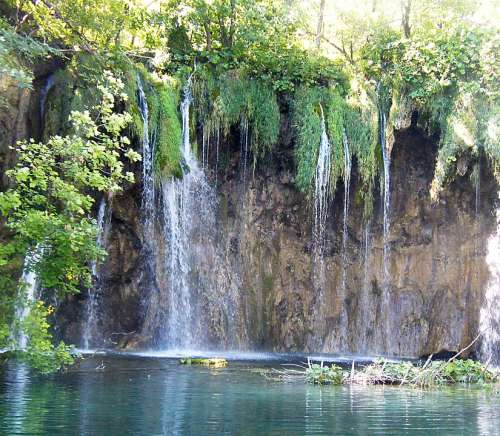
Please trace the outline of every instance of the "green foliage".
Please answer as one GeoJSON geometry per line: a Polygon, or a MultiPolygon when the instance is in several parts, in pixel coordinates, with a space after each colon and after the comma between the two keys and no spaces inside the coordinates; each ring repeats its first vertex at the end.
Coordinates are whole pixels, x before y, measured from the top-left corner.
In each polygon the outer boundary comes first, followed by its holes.
{"type": "Polygon", "coordinates": [[[345,177],[344,170],[345,159],[343,143],[345,134],[348,142],[351,158],[357,158],[360,177],[362,182],[362,195],[369,215],[372,203],[372,192],[373,180],[377,171],[376,136],[370,111],[362,109],[359,104],[347,97],[341,95],[337,89],[314,88],[300,87],[294,95],[292,123],[296,136],[295,156],[297,164],[296,184],[301,191],[308,193],[313,187],[321,134],[321,114],[324,113],[327,131],[332,148],[330,181],[333,191],[339,178],[345,177]]]}
{"type": "Polygon", "coordinates": [[[306,379],[308,383],[324,385],[329,384],[338,385],[342,384],[344,379],[343,374],[342,368],[336,365],[310,364],[306,369],[306,379]]]}
{"type": "MultiPolygon", "coordinates": [[[[91,275],[88,266],[90,262],[102,259],[104,252],[96,243],[96,225],[94,220],[89,218],[94,201],[89,191],[114,192],[120,190],[121,182],[133,182],[133,174],[124,172],[124,157],[135,162],[141,156],[127,148],[130,140],[121,133],[130,121],[130,114],[114,112],[115,104],[126,96],[123,92],[123,83],[109,72],[105,72],[103,79],[95,88],[101,96],[99,103],[82,111],[72,111],[70,116],[71,132],[64,136],[52,136],[46,142],[22,141],[15,146],[18,158],[17,165],[6,173],[13,183],[12,188],[0,194],[0,211],[12,236],[0,251],[1,298],[9,305],[2,305],[0,320],[2,324],[2,331],[12,318],[16,291],[16,271],[19,266],[19,258],[34,249],[39,255],[25,257],[32,260],[25,268],[36,273],[45,297],[78,292],[80,287],[89,287],[91,275]]],[[[57,361],[64,356],[64,346],[48,349],[46,343],[45,325],[39,319],[47,314],[39,305],[38,310],[33,313],[34,318],[22,328],[33,337],[35,327],[40,326],[39,336],[29,343],[35,348],[40,345],[42,353],[52,353],[57,361]]],[[[33,364],[43,360],[34,357],[33,364]]],[[[33,354],[35,350],[28,350],[28,357],[33,354]]]]}
{"type": "Polygon", "coordinates": [[[321,135],[321,111],[320,104],[325,99],[326,90],[319,88],[313,88],[301,87],[295,92],[293,100],[292,125],[294,129],[296,137],[295,156],[297,164],[297,171],[295,180],[298,188],[303,192],[308,193],[313,186],[317,159],[321,135]]]}
{"type": "Polygon", "coordinates": [[[9,83],[8,78],[12,81],[20,88],[32,88],[32,84],[33,76],[30,67],[37,60],[49,54],[55,54],[57,51],[42,43],[30,37],[17,34],[13,28],[0,17],[0,76],[2,79],[0,82],[0,106],[4,103],[1,93],[5,90],[9,83]]]}
{"type": "Polygon", "coordinates": [[[379,359],[372,364],[363,369],[362,373],[357,376],[359,380],[372,384],[405,384],[418,387],[428,387],[445,384],[462,383],[486,383],[495,381],[495,376],[485,365],[480,362],[469,359],[455,359],[447,361],[430,361],[422,366],[409,362],[388,362],[383,359],[379,359]]]}
{"type": "Polygon", "coordinates": [[[280,113],[276,95],[271,86],[260,80],[248,78],[240,71],[230,71],[220,77],[216,78],[205,70],[199,73],[195,83],[194,93],[195,97],[196,112],[200,122],[204,125],[207,130],[208,135],[212,137],[218,134],[220,130],[227,135],[232,126],[237,126],[244,120],[248,121],[250,128],[250,139],[251,149],[255,158],[261,157],[267,152],[271,150],[278,140],[280,125],[280,113]]]}
{"type": "MultiPolygon", "coordinates": [[[[393,108],[408,98],[412,107],[419,110],[429,129],[440,134],[440,148],[437,160],[435,176],[430,194],[435,199],[443,187],[456,176],[453,170],[458,156],[464,154],[477,157],[479,148],[485,148],[498,180],[500,138],[494,126],[498,116],[498,102],[499,64],[491,49],[499,39],[496,32],[456,20],[445,21],[438,27],[431,26],[417,29],[408,40],[387,27],[378,28],[373,38],[360,49],[361,56],[360,67],[366,78],[381,84],[393,96],[393,108]]],[[[405,114],[400,113],[391,118],[393,123],[388,129],[397,128],[393,120],[405,114]]]]}
{"type": "Polygon", "coordinates": [[[54,372],[66,366],[73,364],[74,359],[71,353],[73,349],[62,342],[55,346],[52,341],[52,337],[49,331],[50,326],[47,319],[54,309],[50,306],[46,307],[41,300],[31,304],[28,316],[22,321],[22,329],[29,339],[26,350],[20,351],[21,357],[31,366],[43,374],[54,372]]]}
{"type": "Polygon", "coordinates": [[[149,32],[143,25],[152,18],[139,0],[96,0],[74,1],[57,0],[45,1],[17,0],[7,0],[8,5],[21,12],[19,16],[25,19],[15,24],[22,30],[31,30],[35,36],[43,40],[62,41],[67,45],[81,47],[84,51],[101,50],[116,50],[122,46],[129,47],[133,46],[134,40],[133,35],[141,36],[146,44],[156,42],[154,37],[156,28],[149,25],[149,32]]]}
{"type": "Polygon", "coordinates": [[[209,65],[220,74],[235,69],[242,70],[250,77],[262,80],[278,91],[292,91],[297,84],[311,85],[320,83],[337,82],[348,83],[340,64],[322,56],[308,52],[301,45],[298,37],[299,21],[289,13],[289,9],[282,0],[244,0],[232,2],[221,0],[208,1],[200,0],[170,0],[159,15],[160,21],[164,23],[167,31],[172,63],[167,68],[191,65],[195,62],[209,65]]]}
{"type": "Polygon", "coordinates": [[[173,84],[168,82],[166,77],[162,81],[150,79],[153,84],[147,95],[150,112],[150,131],[154,134],[156,139],[155,146],[155,173],[158,178],[162,175],[180,177],[182,176],[182,170],[180,165],[181,155],[182,129],[177,109],[178,105],[178,94],[175,89],[173,84]]]}

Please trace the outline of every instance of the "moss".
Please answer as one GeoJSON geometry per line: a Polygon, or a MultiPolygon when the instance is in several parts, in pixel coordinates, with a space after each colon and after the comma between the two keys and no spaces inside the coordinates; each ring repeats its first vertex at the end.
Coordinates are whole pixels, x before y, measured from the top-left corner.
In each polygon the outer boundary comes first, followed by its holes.
{"type": "Polygon", "coordinates": [[[156,126],[157,132],[157,136],[155,158],[155,164],[156,174],[160,175],[171,175],[178,177],[182,177],[182,172],[180,164],[181,157],[182,129],[177,110],[178,104],[178,95],[168,83],[164,82],[155,84],[155,89],[159,106],[157,110],[157,122],[156,126]]]}
{"type": "Polygon", "coordinates": [[[230,132],[231,127],[239,126],[243,119],[248,120],[250,132],[250,146],[255,158],[261,157],[273,148],[278,140],[280,125],[280,113],[275,92],[268,84],[260,80],[247,77],[239,71],[231,71],[217,78],[205,69],[197,74],[194,87],[195,109],[199,122],[205,126],[210,137],[214,137],[218,134],[222,133],[227,136],[230,132]]]}
{"type": "Polygon", "coordinates": [[[141,79],[144,92],[147,100],[149,112],[148,128],[150,136],[155,139],[154,157],[155,175],[158,179],[164,176],[182,177],[182,170],[180,165],[181,155],[182,129],[177,108],[179,101],[176,83],[168,77],[158,78],[146,71],[144,67],[139,65],[135,69],[125,70],[124,74],[130,79],[126,87],[128,98],[127,110],[133,115],[133,132],[141,141],[144,133],[143,122],[137,102],[137,76],[141,79]]]}
{"type": "Polygon", "coordinates": [[[358,163],[358,168],[362,184],[360,194],[365,203],[365,215],[370,216],[373,206],[372,202],[373,181],[377,172],[378,162],[377,148],[378,144],[376,131],[377,127],[376,109],[367,105],[363,106],[359,100],[342,95],[337,89],[302,87],[297,90],[293,97],[293,108],[292,123],[296,137],[295,156],[297,167],[296,184],[302,192],[311,193],[313,187],[321,134],[321,111],[323,110],[329,140],[331,144],[331,173],[330,178],[332,192],[339,179],[344,177],[345,161],[343,139],[345,134],[348,140],[351,159],[356,158],[358,163]]]}
{"type": "Polygon", "coordinates": [[[298,188],[303,192],[309,193],[313,185],[316,165],[321,135],[321,127],[320,106],[321,102],[324,97],[325,90],[320,88],[301,87],[295,92],[292,105],[292,125],[296,136],[295,157],[297,168],[297,173],[295,179],[298,188]]]}
{"type": "Polygon", "coordinates": [[[264,293],[267,294],[271,292],[272,292],[274,285],[274,276],[272,275],[266,275],[263,277],[263,281],[262,284],[264,293]]]}

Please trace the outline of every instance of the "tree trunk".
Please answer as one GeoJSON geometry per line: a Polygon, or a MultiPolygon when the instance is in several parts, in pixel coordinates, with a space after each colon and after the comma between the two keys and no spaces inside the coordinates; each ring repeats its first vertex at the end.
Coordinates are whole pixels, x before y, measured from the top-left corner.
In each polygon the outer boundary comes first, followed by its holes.
{"type": "Polygon", "coordinates": [[[326,0],[321,0],[320,3],[320,8],[318,17],[315,45],[318,50],[320,48],[321,40],[323,34],[324,20],[324,13],[326,0]]]}
{"type": "Polygon", "coordinates": [[[411,1],[413,0],[401,0],[402,18],[402,26],[405,37],[409,39],[411,31],[410,23],[411,1]]]}

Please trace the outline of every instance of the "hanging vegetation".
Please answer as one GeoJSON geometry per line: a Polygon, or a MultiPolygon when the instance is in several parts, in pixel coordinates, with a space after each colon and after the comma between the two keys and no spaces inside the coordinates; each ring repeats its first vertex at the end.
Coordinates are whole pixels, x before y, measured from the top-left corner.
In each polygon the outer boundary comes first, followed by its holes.
{"type": "Polygon", "coordinates": [[[216,79],[207,69],[196,73],[194,89],[194,98],[196,113],[199,121],[204,127],[209,138],[213,138],[219,134],[229,135],[231,127],[239,126],[242,120],[247,120],[250,128],[250,145],[255,160],[271,150],[278,140],[280,124],[280,113],[276,95],[271,86],[261,80],[250,78],[240,71],[229,71],[216,79]]]}

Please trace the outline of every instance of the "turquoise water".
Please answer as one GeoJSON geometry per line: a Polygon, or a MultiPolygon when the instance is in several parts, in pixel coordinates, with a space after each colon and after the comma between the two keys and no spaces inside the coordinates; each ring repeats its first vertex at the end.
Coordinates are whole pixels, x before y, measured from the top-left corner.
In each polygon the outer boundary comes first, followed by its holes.
{"type": "Polygon", "coordinates": [[[121,356],[88,359],[68,373],[45,377],[33,375],[21,364],[9,363],[0,372],[0,434],[93,435],[386,435],[500,435],[500,387],[485,389],[450,388],[428,391],[376,386],[366,387],[323,387],[299,384],[284,384],[267,380],[258,373],[257,368],[278,364],[274,362],[230,362],[229,368],[213,370],[207,368],[182,366],[174,359],[121,356]]]}

